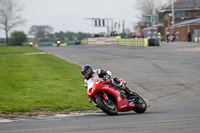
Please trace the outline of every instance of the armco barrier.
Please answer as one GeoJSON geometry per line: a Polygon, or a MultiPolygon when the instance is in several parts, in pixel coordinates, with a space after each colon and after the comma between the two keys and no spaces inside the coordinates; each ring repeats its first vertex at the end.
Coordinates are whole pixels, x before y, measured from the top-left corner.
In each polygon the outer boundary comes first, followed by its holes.
{"type": "Polygon", "coordinates": [[[106,37],[105,40],[105,44],[108,45],[114,44],[117,45],[117,41],[116,37],[106,37]]]}
{"type": "Polygon", "coordinates": [[[88,44],[88,40],[81,40],[81,44],[88,44]]]}
{"type": "Polygon", "coordinates": [[[93,45],[115,45],[130,46],[144,47],[155,46],[160,46],[161,44],[161,39],[149,39],[145,38],[135,39],[116,39],[116,37],[100,37],[98,38],[88,38],[88,40],[83,40],[82,39],[81,44],[86,44],[86,43],[90,45],[90,44],[93,45]]]}
{"type": "Polygon", "coordinates": [[[116,37],[97,37],[95,38],[88,38],[87,40],[87,44],[92,45],[106,45],[117,44],[117,42],[116,37]]]}

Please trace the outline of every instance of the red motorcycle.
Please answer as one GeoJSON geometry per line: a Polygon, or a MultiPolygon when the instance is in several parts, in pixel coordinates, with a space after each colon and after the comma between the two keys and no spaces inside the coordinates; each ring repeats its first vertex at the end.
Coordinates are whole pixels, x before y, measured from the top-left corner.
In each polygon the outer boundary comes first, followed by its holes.
{"type": "MultiPolygon", "coordinates": [[[[108,79],[104,79],[96,78],[94,82],[94,83],[89,84],[88,87],[87,91],[88,99],[91,103],[93,101],[95,105],[101,109],[104,112],[109,115],[117,115],[119,110],[119,112],[131,111],[132,110],[136,112],[137,113],[143,113],[146,111],[147,107],[145,100],[135,92],[131,91],[131,94],[128,96],[124,95],[126,94],[118,88],[115,87],[108,79]]],[[[120,79],[121,82],[124,83],[124,79],[120,79]]]]}

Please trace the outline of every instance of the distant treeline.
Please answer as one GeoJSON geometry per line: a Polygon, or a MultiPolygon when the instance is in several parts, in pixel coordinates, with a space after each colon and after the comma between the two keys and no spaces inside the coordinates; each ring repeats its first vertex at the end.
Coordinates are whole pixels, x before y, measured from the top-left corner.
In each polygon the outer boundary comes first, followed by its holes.
{"type": "Polygon", "coordinates": [[[40,42],[53,41],[54,41],[58,38],[59,38],[63,41],[68,41],[77,40],[81,40],[89,37],[89,33],[78,32],[78,33],[68,31],[66,32],[60,31],[62,32],[57,32],[52,34],[48,34],[43,38],[37,38],[40,42]]]}

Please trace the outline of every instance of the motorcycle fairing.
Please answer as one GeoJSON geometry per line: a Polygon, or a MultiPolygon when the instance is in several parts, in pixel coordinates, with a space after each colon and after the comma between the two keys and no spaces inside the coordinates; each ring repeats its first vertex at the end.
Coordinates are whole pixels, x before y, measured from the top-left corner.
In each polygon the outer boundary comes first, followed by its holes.
{"type": "Polygon", "coordinates": [[[98,95],[100,94],[97,93],[100,91],[102,91],[112,95],[113,96],[114,96],[117,103],[118,109],[120,111],[128,111],[132,110],[135,106],[136,105],[132,102],[129,103],[127,99],[122,97],[121,94],[120,90],[115,90],[114,86],[108,81],[102,82],[102,84],[99,80],[98,82],[98,78],[94,81],[93,85],[92,90],[91,90],[91,88],[89,89],[88,90],[88,95],[95,103],[96,101],[96,97],[101,96],[103,96],[103,94],[98,95]],[[94,94],[99,94],[94,96],[95,95],[91,95],[94,94]]]}

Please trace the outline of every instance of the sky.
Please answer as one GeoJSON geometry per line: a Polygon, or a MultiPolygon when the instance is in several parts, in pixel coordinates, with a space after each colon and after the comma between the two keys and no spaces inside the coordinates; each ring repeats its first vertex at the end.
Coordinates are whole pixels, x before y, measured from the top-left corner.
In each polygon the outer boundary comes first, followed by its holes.
{"type": "MultiPolygon", "coordinates": [[[[68,31],[79,32],[79,31],[87,33],[94,33],[107,32],[107,27],[92,27],[92,20],[86,20],[86,18],[113,18],[113,23],[118,22],[123,23],[123,20],[125,20],[125,28],[129,28],[133,32],[133,27],[140,19],[136,16],[140,16],[140,12],[134,8],[134,4],[136,0],[18,0],[24,7],[21,13],[22,16],[26,21],[24,25],[14,28],[11,32],[15,30],[20,31],[24,31],[27,35],[31,26],[36,25],[48,25],[54,28],[54,32],[58,32],[62,31],[64,32],[68,31]]],[[[0,37],[5,37],[4,31],[0,30],[0,37]]],[[[161,0],[164,2],[167,0],[161,0]]],[[[120,31],[123,29],[121,27],[120,31]]]]}

